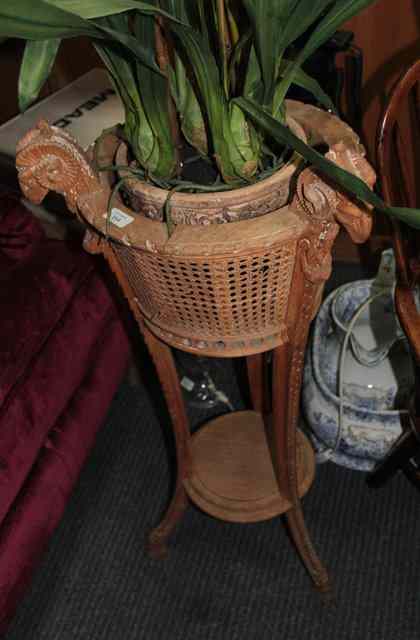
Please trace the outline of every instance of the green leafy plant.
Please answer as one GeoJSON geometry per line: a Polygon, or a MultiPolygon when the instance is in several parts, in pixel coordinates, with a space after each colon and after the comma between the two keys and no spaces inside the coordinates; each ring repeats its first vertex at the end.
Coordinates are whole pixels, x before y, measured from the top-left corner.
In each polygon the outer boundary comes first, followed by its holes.
{"type": "Polygon", "coordinates": [[[313,93],[320,104],[332,111],[334,106],[317,82],[303,71],[305,61],[336,32],[342,23],[372,4],[376,0],[147,0],[3,0],[0,9],[0,36],[22,38],[27,40],[19,80],[19,99],[21,110],[26,109],[36,98],[53,65],[61,40],[78,36],[89,37],[103,61],[125,108],[124,134],[144,178],[166,187],[182,183],[180,149],[184,140],[216,167],[219,177],[214,189],[232,188],[251,183],[279,167],[287,149],[293,149],[346,191],[386,213],[420,228],[420,211],[401,208],[388,208],[361,180],[336,166],[293,134],[286,124],[285,100],[292,85],[296,84],[313,93]]]}

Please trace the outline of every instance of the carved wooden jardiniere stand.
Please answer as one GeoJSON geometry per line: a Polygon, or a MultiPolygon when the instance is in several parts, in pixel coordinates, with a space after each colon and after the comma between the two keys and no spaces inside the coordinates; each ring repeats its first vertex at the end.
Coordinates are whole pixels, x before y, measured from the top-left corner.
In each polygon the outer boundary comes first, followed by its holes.
{"type": "MultiPolygon", "coordinates": [[[[305,436],[297,430],[304,353],[310,322],[319,307],[324,282],[331,273],[331,248],[341,222],[356,241],[366,240],[371,228],[371,216],[326,184],[308,168],[298,178],[295,195],[289,207],[282,202],[284,186],[281,176],[257,185],[238,192],[237,202],[232,193],[207,196],[176,194],[174,204],[175,231],[169,238],[166,224],[159,221],[159,202],[166,200],[159,190],[148,187],[137,197],[144,202],[143,212],[136,215],[118,199],[110,219],[107,212],[110,193],[109,175],[100,178],[82,150],[68,135],[41,122],[18,145],[17,162],[22,189],[28,198],[39,203],[50,189],[63,193],[69,207],[87,226],[85,245],[89,251],[103,254],[120,284],[136,318],[154,362],[169,409],[175,436],[178,470],[174,495],[161,524],[150,534],[150,549],[156,556],[165,553],[168,537],[184,511],[189,498],[215,517],[237,522],[259,521],[285,513],[297,549],[317,588],[328,590],[328,576],[313,547],[303,517],[301,498],[312,483],[315,465],[313,452],[305,436]],[[222,357],[246,356],[254,411],[237,412],[215,419],[191,436],[171,347],[202,355],[222,357]],[[266,352],[272,350],[272,403],[267,401],[268,394],[264,363],[266,352]],[[231,220],[231,224],[211,224],[231,220]]],[[[314,141],[329,144],[329,156],[373,185],[374,175],[363,156],[364,152],[353,132],[335,118],[315,108],[289,102],[293,116],[314,141]]],[[[106,164],[111,164],[121,142],[110,134],[96,154],[106,164]]]]}

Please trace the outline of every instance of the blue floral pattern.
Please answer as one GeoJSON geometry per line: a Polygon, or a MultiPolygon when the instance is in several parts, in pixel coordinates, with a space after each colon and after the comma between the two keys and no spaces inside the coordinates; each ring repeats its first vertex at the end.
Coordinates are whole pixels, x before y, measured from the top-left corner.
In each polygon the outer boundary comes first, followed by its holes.
{"type": "MultiPolygon", "coordinates": [[[[343,404],[341,434],[338,442],[339,419],[338,374],[341,348],[344,338],[344,331],[338,328],[331,311],[332,305],[339,295],[339,304],[335,305],[335,318],[338,312],[341,323],[347,326],[357,309],[375,292],[376,280],[361,280],[339,287],[327,297],[319,310],[307,348],[302,393],[303,412],[319,461],[327,458],[340,465],[367,472],[384,456],[401,432],[401,410],[413,384],[411,361],[406,344],[400,340],[393,346],[381,365],[364,369],[369,374],[358,378],[356,364],[350,349],[346,356],[348,364],[345,371],[349,378],[343,385],[343,404]],[[368,384],[364,382],[370,375],[372,382],[368,384]],[[348,375],[353,366],[353,376],[348,375]]],[[[388,315],[388,338],[392,338],[392,331],[400,337],[400,329],[395,317],[391,288],[383,298],[379,306],[371,311],[370,319],[364,321],[384,325],[388,315]]]]}

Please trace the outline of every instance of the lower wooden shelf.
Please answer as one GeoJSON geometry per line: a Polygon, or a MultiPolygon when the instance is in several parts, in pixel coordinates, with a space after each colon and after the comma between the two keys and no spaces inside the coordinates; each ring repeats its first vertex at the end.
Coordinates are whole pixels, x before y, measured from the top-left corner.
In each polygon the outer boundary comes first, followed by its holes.
{"type": "MultiPolygon", "coordinates": [[[[184,483],[187,492],[192,501],[209,514],[223,520],[235,522],[253,522],[265,520],[285,512],[292,506],[283,494],[279,491],[267,440],[263,419],[260,414],[252,411],[242,411],[224,415],[209,422],[192,437],[192,449],[193,469],[192,474],[184,483]]],[[[301,431],[297,431],[297,456],[299,493],[302,497],[308,490],[313,482],[315,471],[315,462],[313,450],[308,440],[301,431]]]]}

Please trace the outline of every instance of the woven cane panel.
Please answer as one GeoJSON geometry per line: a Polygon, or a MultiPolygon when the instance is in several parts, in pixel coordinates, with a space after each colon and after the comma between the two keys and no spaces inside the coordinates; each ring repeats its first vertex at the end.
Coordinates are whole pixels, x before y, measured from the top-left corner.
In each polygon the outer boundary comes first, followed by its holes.
{"type": "Polygon", "coordinates": [[[119,260],[135,294],[143,314],[156,325],[168,332],[191,339],[200,340],[248,339],[252,337],[265,337],[278,330],[285,320],[295,255],[295,242],[272,248],[265,253],[248,255],[186,258],[159,254],[138,250],[120,245],[116,249],[119,260]]]}

